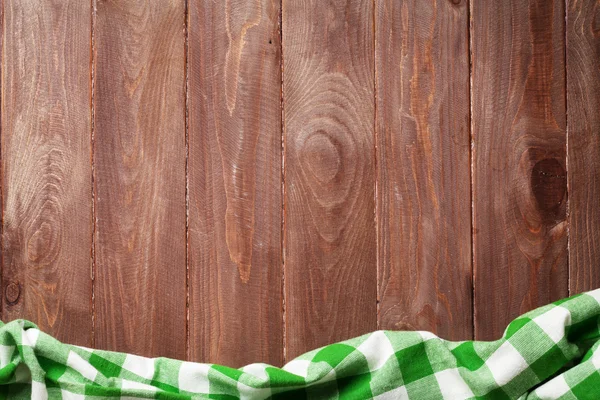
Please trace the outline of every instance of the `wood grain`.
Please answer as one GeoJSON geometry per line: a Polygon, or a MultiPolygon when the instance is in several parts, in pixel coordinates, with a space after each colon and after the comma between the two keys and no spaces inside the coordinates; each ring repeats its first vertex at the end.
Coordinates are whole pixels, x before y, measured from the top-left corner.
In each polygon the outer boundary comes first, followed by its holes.
{"type": "Polygon", "coordinates": [[[279,2],[275,0],[230,0],[219,2],[192,0],[189,12],[189,226],[190,314],[190,356],[192,360],[238,366],[259,361],[281,366],[283,360],[281,223],[282,215],[281,182],[281,59],[279,26],[279,2]]]}
{"type": "Polygon", "coordinates": [[[595,289],[600,287],[600,97],[600,0],[568,0],[567,5],[566,43],[568,118],[568,174],[569,196],[569,245],[570,289],[572,294],[595,289]]]}
{"type": "Polygon", "coordinates": [[[94,36],[96,53],[94,107],[95,115],[94,142],[94,178],[96,222],[95,245],[95,299],[96,317],[95,344],[100,348],[154,356],[186,358],[186,294],[185,105],[185,64],[184,3],[180,1],[140,1],[98,1],[94,36]]]}
{"type": "Polygon", "coordinates": [[[558,0],[517,0],[497,2],[472,0],[472,37],[473,87],[472,109],[473,142],[474,258],[475,282],[475,334],[477,339],[485,340],[499,337],[507,323],[521,313],[567,295],[568,278],[566,205],[567,201],[566,160],[564,33],[564,4],[558,0]]]}
{"type": "Polygon", "coordinates": [[[89,346],[92,338],[90,257],[92,234],[91,167],[90,158],[90,63],[91,11],[89,2],[70,1],[17,1],[5,0],[4,4],[3,21],[4,26],[2,68],[2,189],[3,205],[2,242],[3,318],[5,322],[17,318],[26,318],[35,322],[41,329],[63,341],[89,346]]]}
{"type": "Polygon", "coordinates": [[[428,2],[413,0],[405,1],[381,0],[376,3],[377,137],[378,187],[377,205],[379,268],[379,319],[381,329],[414,329],[432,331],[448,339],[465,340],[472,337],[471,226],[469,102],[468,3],[443,0],[428,2]]]}
{"type": "Polygon", "coordinates": [[[307,350],[364,333],[376,329],[376,240],[374,192],[375,188],[374,135],[373,2],[369,0],[348,1],[338,0],[283,0],[284,105],[285,177],[285,268],[286,344],[287,360],[307,350]]]}
{"type": "Polygon", "coordinates": [[[600,6],[599,0],[319,0],[171,0],[95,1],[3,0],[1,49],[1,237],[2,319],[28,318],[65,343],[238,366],[259,361],[278,365],[310,349],[377,329],[424,329],[450,339],[470,339],[474,323],[476,339],[496,339],[511,319],[528,310],[564,296],[600,286],[600,6]],[[469,36],[472,80],[469,86],[469,36]]]}

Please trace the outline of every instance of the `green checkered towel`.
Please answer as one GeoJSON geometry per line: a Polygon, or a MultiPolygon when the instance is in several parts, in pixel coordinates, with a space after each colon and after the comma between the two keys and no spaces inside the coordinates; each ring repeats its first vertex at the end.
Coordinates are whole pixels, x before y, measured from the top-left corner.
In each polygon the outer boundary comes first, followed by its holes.
{"type": "Polygon", "coordinates": [[[252,364],[239,369],[160,358],[150,359],[128,354],[88,349],[61,343],[40,331],[30,322],[19,320],[0,326],[0,395],[7,398],[31,398],[82,399],[118,397],[172,399],[206,398],[219,399],[305,399],[600,399],[600,289],[572,297],[532,311],[513,321],[507,328],[502,339],[491,342],[449,342],[427,332],[403,332],[379,331],[309,352],[279,368],[264,364],[252,364]]]}

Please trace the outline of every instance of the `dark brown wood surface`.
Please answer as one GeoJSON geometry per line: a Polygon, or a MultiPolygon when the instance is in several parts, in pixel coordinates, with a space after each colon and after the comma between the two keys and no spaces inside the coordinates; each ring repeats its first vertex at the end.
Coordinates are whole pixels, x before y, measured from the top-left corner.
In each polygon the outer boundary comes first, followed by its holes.
{"type": "Polygon", "coordinates": [[[290,359],[309,349],[376,329],[376,239],[374,193],[375,187],[374,131],[373,4],[371,0],[344,1],[340,0],[284,0],[282,17],[284,66],[283,75],[285,174],[285,215],[284,220],[286,340],[286,357],[290,359]]]}
{"type": "Polygon", "coordinates": [[[568,0],[567,5],[566,43],[568,118],[568,173],[569,195],[569,239],[570,289],[573,294],[600,287],[600,0],[568,0]]]}
{"type": "Polygon", "coordinates": [[[381,329],[415,329],[432,331],[447,338],[466,340],[472,336],[472,305],[469,98],[468,4],[464,2],[380,0],[376,2],[377,138],[378,184],[377,202],[379,285],[379,320],[381,329]]]}
{"type": "Polygon", "coordinates": [[[193,0],[189,11],[188,82],[189,116],[189,242],[188,248],[190,279],[190,358],[197,361],[218,362],[238,367],[258,360],[277,365],[283,362],[281,221],[282,217],[281,176],[281,51],[279,27],[279,2],[274,0],[243,1],[234,3],[193,0]]]}
{"type": "Polygon", "coordinates": [[[484,340],[498,338],[507,324],[521,313],[568,294],[567,233],[566,210],[567,206],[564,36],[564,3],[558,0],[517,0],[493,2],[472,0],[472,62],[473,205],[475,338],[484,340]]]}
{"type": "Polygon", "coordinates": [[[185,123],[185,9],[182,1],[98,1],[94,34],[95,67],[94,74],[94,195],[96,220],[94,249],[95,259],[95,346],[151,356],[186,357],[186,225],[185,175],[186,157],[185,123]]]}
{"type": "Polygon", "coordinates": [[[600,286],[600,4],[599,0],[234,0],[32,1],[2,0],[0,176],[2,321],[26,317],[62,341],[113,350],[238,366],[258,361],[278,365],[316,347],[381,328],[430,330],[448,339],[495,339],[517,315],[555,299],[600,286]]]}
{"type": "Polygon", "coordinates": [[[2,249],[3,321],[27,317],[42,329],[68,342],[89,346],[92,342],[90,254],[92,235],[91,168],[90,161],[90,22],[91,8],[89,2],[71,1],[19,1],[5,0],[3,5],[2,108],[2,249]]]}

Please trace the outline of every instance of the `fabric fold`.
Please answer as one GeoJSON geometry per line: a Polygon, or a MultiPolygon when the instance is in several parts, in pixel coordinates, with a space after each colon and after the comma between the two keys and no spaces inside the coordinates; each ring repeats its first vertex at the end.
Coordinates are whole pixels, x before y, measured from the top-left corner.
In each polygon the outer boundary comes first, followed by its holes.
{"type": "Polygon", "coordinates": [[[5,398],[71,399],[127,398],[172,399],[210,398],[215,399],[451,399],[599,399],[600,393],[600,289],[565,299],[529,312],[510,323],[501,339],[489,342],[475,341],[452,342],[444,340],[429,332],[410,332],[378,331],[311,351],[291,361],[281,368],[259,363],[236,369],[218,365],[196,363],[164,358],[149,358],[64,344],[42,332],[31,321],[19,320],[0,325],[0,395],[5,398]]]}

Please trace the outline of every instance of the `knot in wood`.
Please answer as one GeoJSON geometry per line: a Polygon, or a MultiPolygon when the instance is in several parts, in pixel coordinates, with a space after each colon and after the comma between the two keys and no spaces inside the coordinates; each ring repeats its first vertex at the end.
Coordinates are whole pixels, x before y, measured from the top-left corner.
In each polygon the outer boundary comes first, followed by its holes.
{"type": "Polygon", "coordinates": [[[553,158],[548,158],[539,161],[533,166],[531,174],[531,182],[532,192],[536,200],[538,206],[541,211],[553,213],[554,211],[558,210],[562,203],[567,187],[567,182],[566,173],[559,161],[553,158]]]}
{"type": "Polygon", "coordinates": [[[20,284],[15,282],[11,282],[6,286],[5,291],[5,298],[8,304],[16,304],[19,300],[21,292],[20,284]]]}

